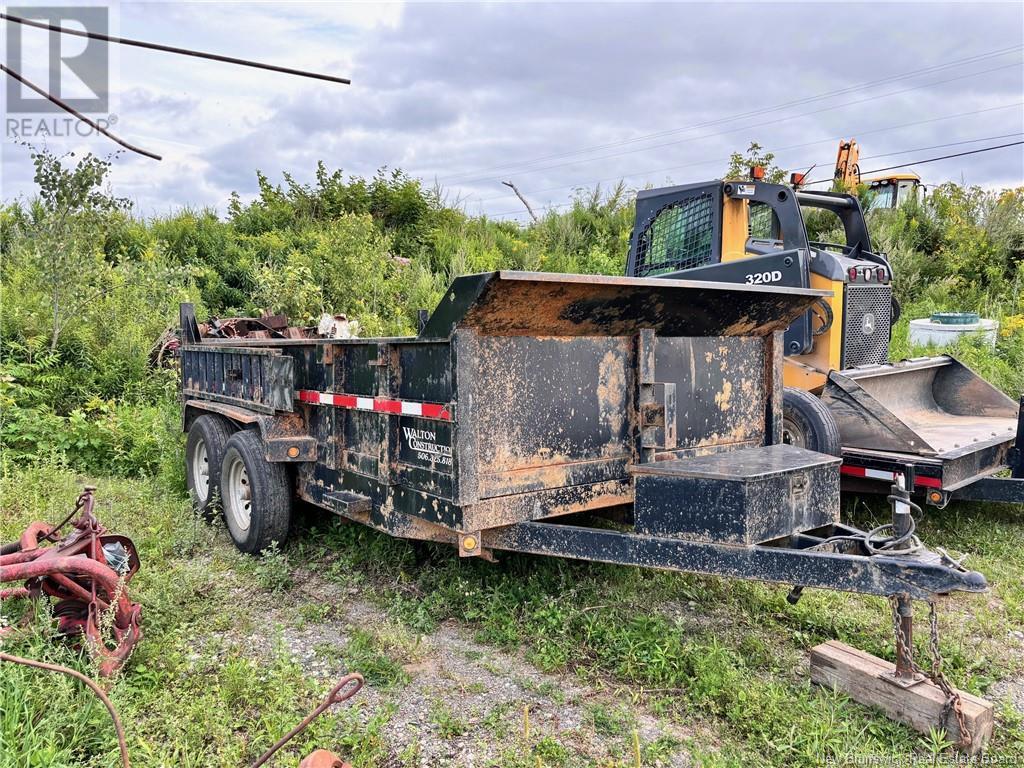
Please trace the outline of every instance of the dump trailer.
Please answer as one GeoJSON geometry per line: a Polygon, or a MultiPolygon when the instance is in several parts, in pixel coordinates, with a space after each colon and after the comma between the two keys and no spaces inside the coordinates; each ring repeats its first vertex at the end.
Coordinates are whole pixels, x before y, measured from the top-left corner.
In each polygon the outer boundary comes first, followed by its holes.
{"type": "Polygon", "coordinates": [[[985,590],[985,579],[942,554],[920,547],[905,548],[908,517],[901,512],[892,536],[858,530],[839,522],[839,458],[782,443],[782,358],[784,329],[827,293],[811,289],[718,284],[709,282],[500,272],[457,278],[415,338],[209,340],[200,337],[192,308],[183,304],[182,390],[188,484],[198,510],[214,515],[221,506],[230,536],[241,550],[254,554],[287,537],[294,498],[397,537],[451,544],[461,556],[490,556],[504,550],[767,581],[809,587],[927,599],[937,593],[985,590]]]}
{"type": "Polygon", "coordinates": [[[842,456],[843,487],[850,490],[886,492],[897,475],[903,475],[910,488],[932,505],[943,507],[953,498],[1024,503],[1024,462],[1016,445],[1024,445],[1020,403],[1011,400],[953,357],[943,356],[888,363],[891,328],[900,315],[892,290],[893,271],[885,256],[873,250],[863,212],[855,195],[803,191],[776,183],[713,181],[642,191],[637,196],[636,219],[627,265],[628,276],[780,286],[825,291],[784,331],[784,442],[842,456]],[[842,243],[810,242],[801,209],[832,212],[845,235],[842,243]],[[997,477],[1008,469],[1012,477],[997,477]]]}

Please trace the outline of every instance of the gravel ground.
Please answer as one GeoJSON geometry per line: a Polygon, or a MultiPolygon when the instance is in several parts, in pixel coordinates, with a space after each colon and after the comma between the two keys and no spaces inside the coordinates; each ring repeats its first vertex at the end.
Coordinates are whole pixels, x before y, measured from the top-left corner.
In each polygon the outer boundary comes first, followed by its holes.
{"type": "MultiPolygon", "coordinates": [[[[395,766],[502,766],[545,741],[557,751],[560,759],[542,765],[588,766],[633,765],[634,731],[639,737],[645,766],[692,766],[688,745],[714,746],[714,735],[694,724],[688,729],[655,715],[623,689],[567,674],[544,673],[522,656],[476,642],[466,627],[449,621],[427,636],[416,637],[367,599],[372,586],[346,587],[325,580],[313,571],[297,571],[288,591],[275,593],[238,585],[237,602],[251,619],[218,640],[251,656],[283,651],[310,677],[322,682],[324,690],[347,671],[347,648],[358,630],[373,636],[375,649],[400,667],[402,680],[387,685],[367,684],[357,698],[360,719],[365,722],[385,711],[387,718],[382,730],[395,766]],[[530,735],[524,739],[528,709],[530,735]]],[[[995,682],[986,697],[1024,714],[1024,679],[1018,676],[995,682]]],[[[676,623],[704,628],[725,619],[696,611],[692,604],[672,603],[661,608],[676,623]]],[[[1004,639],[1004,646],[1024,653],[1024,632],[1012,631],[1004,639]]],[[[795,659],[798,675],[807,674],[807,655],[795,659]]]]}
{"type": "Polygon", "coordinates": [[[998,702],[1006,701],[1018,712],[1024,715],[1024,677],[1012,678],[995,683],[988,690],[987,697],[998,702]]]}
{"type": "Polygon", "coordinates": [[[380,687],[368,683],[358,697],[363,718],[384,711],[392,713],[382,731],[394,757],[405,765],[492,766],[546,739],[561,746],[565,765],[605,765],[614,760],[632,762],[634,729],[645,752],[644,764],[685,768],[692,765],[685,743],[700,736],[658,717],[607,687],[595,687],[570,675],[543,673],[524,658],[475,642],[466,630],[453,623],[444,624],[431,634],[417,639],[388,619],[381,610],[362,598],[357,590],[323,582],[314,573],[297,574],[296,585],[286,594],[238,595],[260,619],[227,639],[248,654],[266,654],[280,647],[310,676],[323,681],[325,689],[347,671],[344,652],[356,628],[378,636],[383,653],[400,665],[409,682],[380,687]],[[314,594],[318,605],[330,604],[329,619],[311,621],[302,619],[300,606],[314,594]],[[528,708],[530,738],[524,738],[528,708]],[[656,748],[657,758],[647,756],[656,748]]]}

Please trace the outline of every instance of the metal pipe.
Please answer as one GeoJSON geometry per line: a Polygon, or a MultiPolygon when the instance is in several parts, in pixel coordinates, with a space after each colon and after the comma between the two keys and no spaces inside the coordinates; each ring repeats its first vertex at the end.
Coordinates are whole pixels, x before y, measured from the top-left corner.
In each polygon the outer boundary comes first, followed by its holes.
{"type": "Polygon", "coordinates": [[[0,19],[53,32],[99,40],[106,42],[187,56],[260,69],[291,75],[350,85],[350,79],[326,74],[258,62],[250,60],[132,39],[116,37],[96,32],[74,30],[51,24],[32,20],[0,12],[0,19]]]}
{"type": "Polygon", "coordinates": [[[110,132],[63,101],[25,78],[19,73],[0,63],[0,70],[54,104],[88,125],[101,134],[129,150],[158,161],[162,160],[161,156],[133,145],[127,142],[110,132]]]}
{"type": "Polygon", "coordinates": [[[895,483],[893,487],[892,508],[892,519],[893,535],[895,539],[900,539],[906,536],[912,531],[914,524],[909,503],[909,494],[906,488],[905,476],[901,473],[897,473],[895,477],[895,483]]]}
{"type": "Polygon", "coordinates": [[[121,761],[123,768],[130,768],[130,764],[124,729],[119,716],[111,701],[104,691],[92,680],[78,671],[63,666],[45,663],[0,652],[0,661],[8,662],[63,674],[77,679],[86,685],[102,702],[110,714],[115,730],[118,742],[121,761]]]}
{"type": "MultiPolygon", "coordinates": [[[[913,606],[911,598],[905,594],[899,594],[897,598],[896,612],[897,616],[896,666],[895,675],[899,680],[912,680],[915,676],[913,657],[913,606]]],[[[913,520],[910,506],[904,499],[910,499],[906,487],[905,475],[897,472],[891,494],[893,537],[897,540],[910,534],[913,529],[913,520]]]]}
{"type": "Polygon", "coordinates": [[[816,207],[822,207],[830,209],[847,208],[853,208],[855,204],[854,201],[848,198],[827,196],[826,194],[803,191],[795,191],[795,195],[799,203],[816,207]]]}
{"type": "Polygon", "coordinates": [[[316,708],[309,713],[302,721],[272,746],[252,764],[249,768],[259,768],[263,765],[279,750],[292,739],[308,727],[315,719],[332,706],[350,698],[362,688],[365,679],[358,673],[350,673],[343,677],[316,708]]]}
{"type": "Polygon", "coordinates": [[[131,603],[123,592],[118,595],[118,575],[106,565],[86,557],[74,556],[53,558],[40,558],[27,563],[0,566],[0,582],[26,581],[38,577],[50,577],[56,574],[67,574],[87,577],[100,586],[110,599],[118,596],[118,607],[122,611],[131,612],[131,603]]]}

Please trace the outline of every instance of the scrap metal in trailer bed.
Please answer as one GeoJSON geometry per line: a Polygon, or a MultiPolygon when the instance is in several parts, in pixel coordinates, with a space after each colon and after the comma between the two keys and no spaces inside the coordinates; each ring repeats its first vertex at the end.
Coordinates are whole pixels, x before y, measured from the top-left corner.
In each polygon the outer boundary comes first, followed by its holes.
{"type": "Polygon", "coordinates": [[[814,290],[673,280],[500,272],[458,277],[416,337],[343,340],[312,339],[200,340],[192,306],[182,305],[182,389],[188,482],[197,507],[210,514],[221,502],[230,535],[240,549],[253,554],[286,537],[294,497],[395,536],[453,544],[461,556],[489,556],[496,549],[793,584],[793,600],[804,586],[927,599],[938,593],[985,590],[985,579],[939,553],[914,544],[909,506],[894,503],[894,530],[869,534],[839,522],[839,459],[782,443],[782,362],[784,329],[826,293],[814,290]]]}

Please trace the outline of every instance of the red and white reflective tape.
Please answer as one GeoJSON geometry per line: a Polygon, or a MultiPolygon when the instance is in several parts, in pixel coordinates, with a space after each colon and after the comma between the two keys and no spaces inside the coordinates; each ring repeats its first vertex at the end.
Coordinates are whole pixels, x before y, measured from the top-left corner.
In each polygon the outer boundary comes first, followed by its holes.
{"type": "Polygon", "coordinates": [[[309,390],[297,390],[297,397],[302,402],[359,410],[412,416],[450,421],[452,416],[445,405],[416,402],[321,392],[309,390]]]}
{"type": "MultiPolygon", "coordinates": [[[[890,482],[895,482],[897,473],[890,471],[872,469],[865,467],[855,466],[844,463],[841,467],[841,473],[848,476],[882,480],[890,482]]],[[[917,476],[914,483],[918,486],[941,488],[941,480],[936,478],[917,476]]]]}

